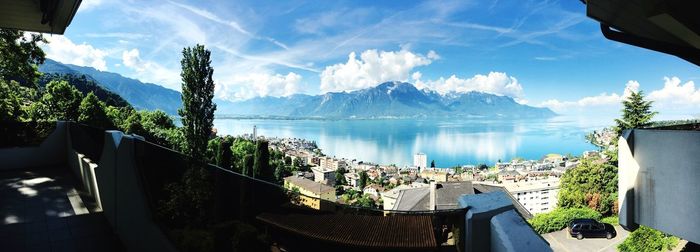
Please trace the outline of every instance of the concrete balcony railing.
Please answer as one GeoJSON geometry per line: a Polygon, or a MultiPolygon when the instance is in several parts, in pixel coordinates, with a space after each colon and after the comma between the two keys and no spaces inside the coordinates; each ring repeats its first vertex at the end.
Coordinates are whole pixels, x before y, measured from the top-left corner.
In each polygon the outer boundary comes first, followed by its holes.
{"type": "Polygon", "coordinates": [[[700,243],[700,172],[700,131],[694,130],[652,129],[636,129],[625,131],[619,140],[619,184],[619,191],[618,200],[620,208],[619,215],[620,224],[627,229],[635,229],[640,225],[644,225],[695,243],[700,243]]]}

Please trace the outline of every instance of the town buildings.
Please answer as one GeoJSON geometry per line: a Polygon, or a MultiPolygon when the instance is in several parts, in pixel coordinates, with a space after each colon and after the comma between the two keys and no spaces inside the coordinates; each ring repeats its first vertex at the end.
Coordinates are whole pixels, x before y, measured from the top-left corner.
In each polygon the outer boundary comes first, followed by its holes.
{"type": "Polygon", "coordinates": [[[554,209],[557,205],[558,194],[560,189],[560,183],[559,178],[551,176],[547,177],[530,177],[517,181],[504,182],[500,184],[488,183],[484,183],[496,186],[500,186],[504,188],[527,210],[532,214],[545,213],[554,209]]]}
{"type": "Polygon", "coordinates": [[[321,209],[321,200],[335,202],[336,200],[335,188],[330,186],[297,176],[290,176],[285,178],[284,179],[284,187],[291,191],[298,190],[300,194],[299,203],[314,209],[321,209]]]}

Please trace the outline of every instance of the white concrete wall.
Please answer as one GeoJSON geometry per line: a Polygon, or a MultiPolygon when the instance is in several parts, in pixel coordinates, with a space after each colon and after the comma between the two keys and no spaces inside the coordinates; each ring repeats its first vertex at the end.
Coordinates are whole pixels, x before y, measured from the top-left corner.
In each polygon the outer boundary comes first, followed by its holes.
{"type": "Polygon", "coordinates": [[[135,137],[123,134],[118,131],[106,131],[103,151],[98,167],[95,172],[104,214],[115,232],[129,251],[176,251],[172,245],[153,220],[154,210],[149,207],[142,184],[141,177],[138,173],[138,169],[145,169],[149,167],[137,167],[135,160],[135,137]]]}
{"type": "Polygon", "coordinates": [[[491,229],[490,251],[495,252],[537,251],[552,251],[552,250],[548,243],[532,229],[518,213],[514,210],[510,210],[494,216],[491,220],[490,230],[491,229]]]}
{"type": "Polygon", "coordinates": [[[509,196],[501,191],[480,194],[464,195],[459,199],[460,206],[469,208],[465,216],[464,239],[464,248],[460,251],[509,251],[513,252],[518,251],[552,251],[548,243],[538,234],[534,231],[516,211],[509,196]]]}
{"type": "Polygon", "coordinates": [[[625,133],[619,142],[619,180],[620,220],[621,225],[634,228],[635,224],[645,225],[696,243],[700,243],[700,189],[700,131],[636,129],[625,133]]]}

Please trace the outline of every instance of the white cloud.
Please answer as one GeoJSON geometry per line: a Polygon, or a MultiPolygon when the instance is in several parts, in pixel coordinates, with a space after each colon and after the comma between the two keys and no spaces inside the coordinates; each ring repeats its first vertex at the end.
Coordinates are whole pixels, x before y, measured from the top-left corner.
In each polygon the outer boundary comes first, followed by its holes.
{"type": "MultiPolygon", "coordinates": [[[[629,80],[626,85],[622,95],[615,93],[608,94],[604,93],[594,96],[584,97],[575,101],[561,101],[554,99],[547,100],[539,104],[538,106],[547,107],[558,113],[570,113],[576,111],[588,110],[597,107],[602,109],[618,108],[623,100],[627,98],[633,92],[638,92],[640,86],[639,82],[633,80],[629,80]]],[[[616,109],[610,111],[617,111],[616,109]]]]}
{"type": "Polygon", "coordinates": [[[135,48],[134,49],[128,50],[122,52],[122,62],[124,66],[133,70],[136,74],[136,76],[140,81],[154,83],[164,86],[171,89],[177,90],[181,90],[179,69],[170,69],[151,61],[141,59],[139,50],[135,48]]]}
{"type": "Polygon", "coordinates": [[[190,11],[195,14],[201,17],[220,24],[228,26],[236,31],[252,38],[260,40],[264,40],[274,44],[284,49],[288,49],[288,46],[271,37],[259,36],[243,28],[238,22],[234,21],[228,21],[218,16],[213,13],[203,9],[197,8],[193,6],[183,4],[170,1],[171,4],[175,5],[190,11]]]}
{"type": "Polygon", "coordinates": [[[426,87],[434,90],[442,94],[450,92],[461,92],[476,91],[490,93],[498,95],[504,95],[516,98],[522,98],[523,94],[523,88],[515,77],[509,76],[505,73],[501,72],[491,72],[487,75],[477,74],[471,78],[463,79],[453,75],[446,79],[442,77],[436,80],[429,80],[424,82],[419,79],[415,79],[417,87],[422,88],[426,87]]]}
{"type": "Polygon", "coordinates": [[[152,36],[148,34],[137,33],[125,32],[108,32],[106,33],[90,33],[84,34],[85,37],[96,38],[108,38],[127,39],[140,39],[149,38],[152,36]]]}
{"type": "Polygon", "coordinates": [[[323,71],[320,75],[321,82],[320,89],[323,92],[356,90],[371,87],[383,82],[396,80],[401,81],[407,81],[411,70],[419,66],[429,65],[433,60],[439,57],[434,51],[430,51],[427,56],[411,52],[407,50],[393,51],[388,51],[367,50],[362,53],[358,59],[354,51],[349,54],[347,62],[328,66],[323,71]]]}
{"type": "Polygon", "coordinates": [[[45,52],[47,57],[60,62],[82,66],[92,67],[99,70],[106,71],[107,69],[107,65],[104,57],[107,56],[107,52],[103,51],[85,43],[81,44],[74,44],[71,40],[64,36],[55,35],[51,36],[45,37],[49,43],[42,46],[45,52]]]}
{"type": "Polygon", "coordinates": [[[659,90],[655,90],[649,93],[647,98],[656,102],[653,104],[662,107],[674,107],[678,106],[687,107],[700,107],[700,89],[696,88],[693,81],[689,81],[681,85],[681,80],[677,77],[664,77],[664,87],[659,90]]]}
{"type": "Polygon", "coordinates": [[[82,12],[84,11],[88,11],[97,7],[98,6],[102,5],[103,1],[104,0],[82,0],[79,7],[78,11],[82,12]]]}
{"type": "Polygon", "coordinates": [[[217,82],[215,93],[217,97],[226,100],[236,100],[247,99],[260,96],[288,96],[299,92],[299,86],[302,76],[293,72],[290,72],[286,75],[261,73],[235,74],[217,82]]]}

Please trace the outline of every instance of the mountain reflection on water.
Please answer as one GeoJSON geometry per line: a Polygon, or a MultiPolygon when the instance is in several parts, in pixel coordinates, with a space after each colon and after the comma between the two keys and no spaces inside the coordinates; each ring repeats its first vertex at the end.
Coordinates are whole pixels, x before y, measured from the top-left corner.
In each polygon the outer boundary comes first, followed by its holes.
{"type": "Polygon", "coordinates": [[[315,141],[325,154],[342,158],[354,159],[383,164],[411,165],[414,153],[421,152],[426,153],[429,160],[435,160],[437,167],[449,167],[457,165],[486,163],[491,165],[499,160],[510,160],[515,157],[530,159],[538,159],[549,153],[571,154],[578,155],[587,150],[595,150],[595,147],[585,141],[585,133],[608,126],[612,120],[557,116],[552,118],[519,120],[505,119],[490,120],[484,119],[440,119],[346,120],[283,120],[261,119],[216,119],[214,125],[220,134],[238,135],[252,132],[253,126],[257,126],[258,134],[268,137],[296,137],[315,141]]]}

